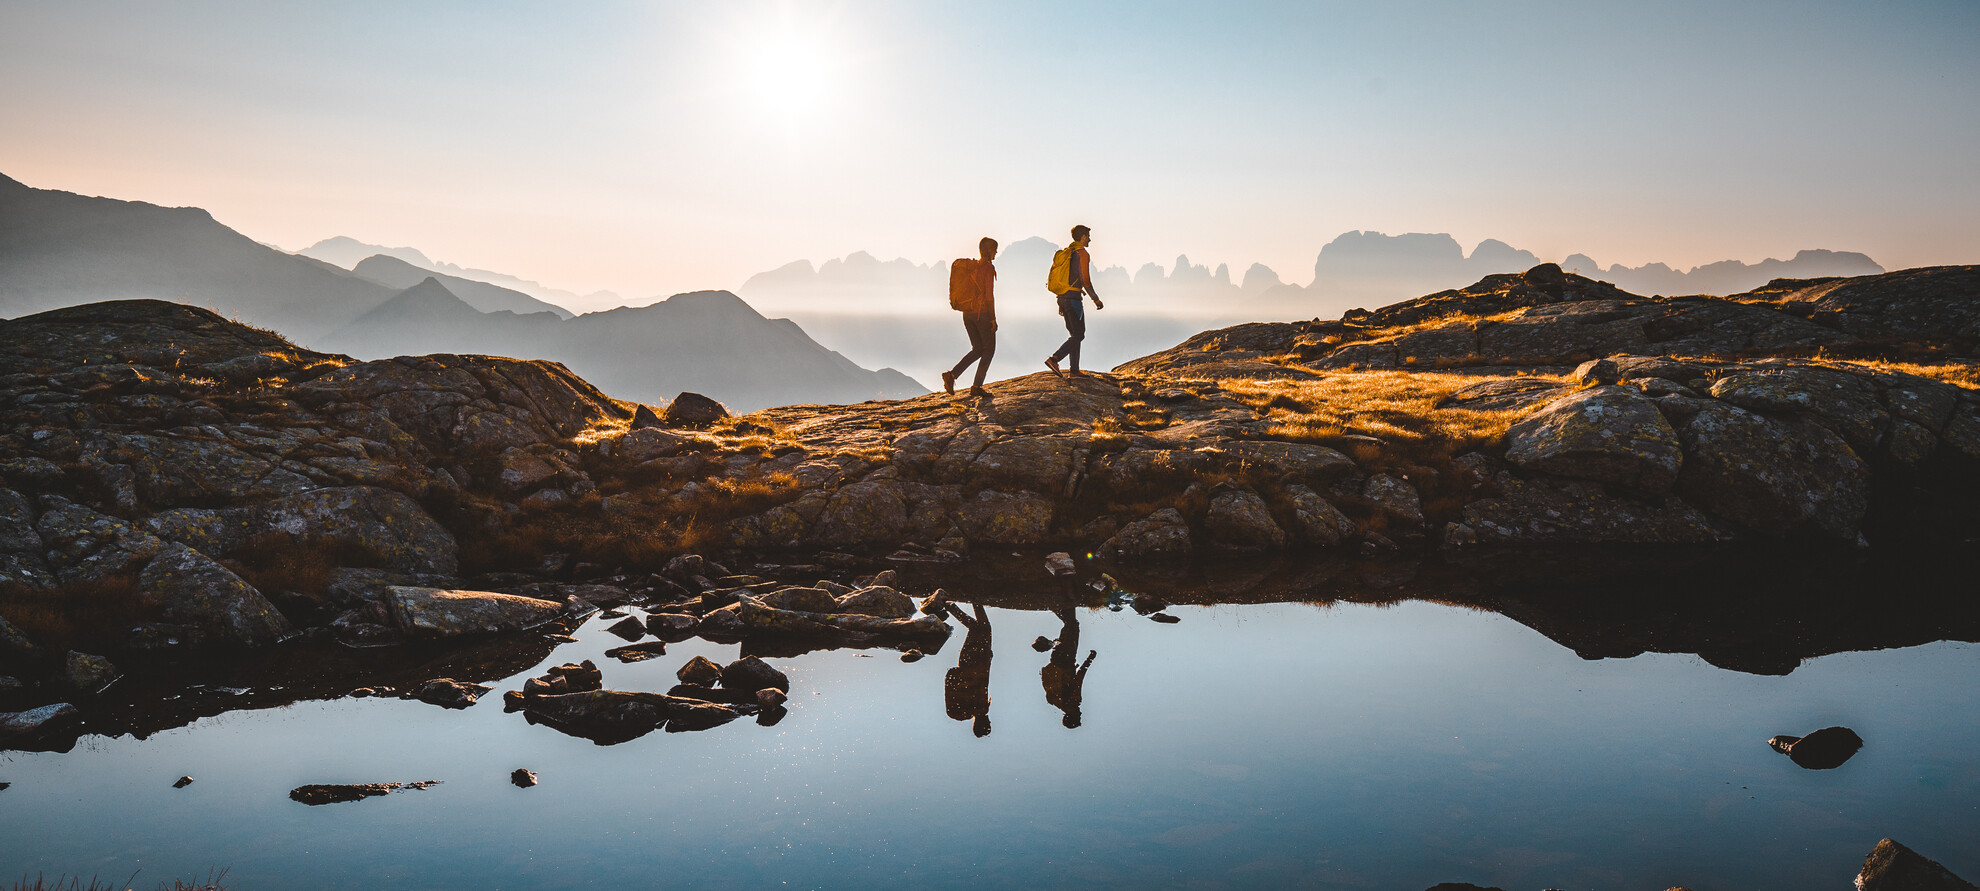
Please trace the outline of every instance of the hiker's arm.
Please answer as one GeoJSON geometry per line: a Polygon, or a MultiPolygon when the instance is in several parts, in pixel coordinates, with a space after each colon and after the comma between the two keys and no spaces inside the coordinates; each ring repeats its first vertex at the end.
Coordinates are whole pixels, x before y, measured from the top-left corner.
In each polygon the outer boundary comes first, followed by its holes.
{"type": "Polygon", "coordinates": [[[1081,263],[1082,281],[1084,288],[1095,304],[1096,309],[1103,309],[1104,305],[1094,287],[1093,278],[1090,267],[1091,261],[1089,255],[1082,251],[1078,255],[1081,263]]]}

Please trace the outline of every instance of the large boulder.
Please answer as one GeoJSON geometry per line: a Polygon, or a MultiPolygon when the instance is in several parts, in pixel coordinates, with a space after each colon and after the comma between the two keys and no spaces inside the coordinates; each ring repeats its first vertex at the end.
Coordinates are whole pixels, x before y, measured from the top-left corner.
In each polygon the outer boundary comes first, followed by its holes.
{"type": "Polygon", "coordinates": [[[1880,442],[1889,420],[1876,387],[1866,378],[1840,370],[1797,364],[1766,362],[1737,366],[1714,382],[1710,391],[1714,398],[1762,414],[1791,414],[1806,417],[1841,435],[1858,454],[1870,454],[1880,442]]]}
{"type": "Polygon", "coordinates": [[[77,721],[80,716],[79,710],[71,703],[61,702],[19,712],[0,712],[0,744],[32,736],[46,729],[52,729],[77,721]]]}
{"type": "Polygon", "coordinates": [[[64,584],[93,581],[135,572],[165,548],[166,542],[124,520],[103,514],[58,496],[46,495],[42,497],[42,512],[35,526],[47,550],[48,559],[57,578],[64,584]]]}
{"type": "Polygon", "coordinates": [[[137,492],[150,507],[164,507],[187,503],[227,503],[304,491],[316,485],[308,478],[269,460],[249,453],[220,437],[186,434],[163,436],[136,433],[111,435],[117,461],[134,471],[137,492]]]}
{"type": "Polygon", "coordinates": [[[1871,482],[1869,468],[1840,436],[1812,422],[1767,418],[1730,404],[1706,401],[1679,431],[1687,455],[1675,489],[1686,501],[1764,535],[1776,537],[1804,534],[1857,543],[1868,502],[1871,482]]]}
{"type": "Polygon", "coordinates": [[[1051,436],[1020,436],[997,440],[986,445],[969,466],[965,479],[957,481],[979,486],[985,486],[1012,491],[1030,491],[1056,495],[1066,489],[1078,448],[1083,444],[1081,439],[1070,435],[1051,436]]]}
{"type": "Polygon", "coordinates": [[[1203,523],[1206,539],[1215,547],[1230,550],[1254,550],[1275,549],[1284,546],[1286,535],[1274,520],[1265,502],[1254,492],[1239,489],[1220,493],[1212,497],[1203,523]]]}
{"type": "MultiPolygon", "coordinates": [[[[847,613],[894,619],[907,618],[916,614],[918,608],[911,598],[889,586],[870,586],[840,596],[832,607],[823,611],[847,613]]],[[[803,607],[785,607],[796,609],[803,607]]]]}
{"type": "Polygon", "coordinates": [[[729,417],[730,413],[722,403],[701,394],[690,392],[681,392],[666,408],[662,417],[663,423],[670,427],[704,428],[729,417]]]}
{"type": "Polygon", "coordinates": [[[1283,481],[1312,485],[1333,481],[1351,473],[1355,466],[1351,458],[1336,450],[1322,445],[1264,440],[1239,440],[1223,443],[1220,449],[1248,479],[1254,482],[1283,481]]]}
{"type": "Polygon", "coordinates": [[[388,586],[384,601],[390,618],[400,631],[417,636],[440,637],[510,632],[534,628],[554,620],[564,615],[564,606],[556,602],[510,594],[405,586],[388,586]]]}
{"type": "Polygon", "coordinates": [[[1335,546],[1352,537],[1357,529],[1353,521],[1316,492],[1304,485],[1290,484],[1284,487],[1284,492],[1293,509],[1293,525],[1291,531],[1296,541],[1306,545],[1335,546]]]}
{"type": "Polygon", "coordinates": [[[1103,558],[1132,560],[1153,557],[1168,557],[1185,556],[1192,552],[1192,541],[1189,526],[1176,508],[1162,508],[1142,519],[1130,523],[1101,545],[1098,552],[1103,558]]]}
{"type": "Polygon", "coordinates": [[[388,489],[366,486],[324,488],[270,500],[251,507],[225,509],[185,508],[163,511],[145,522],[147,527],[158,535],[212,555],[227,556],[253,546],[269,546],[271,536],[296,544],[340,547],[348,553],[361,554],[381,568],[439,575],[453,575],[458,567],[456,539],[407,495],[388,489]]]}
{"type": "Polygon", "coordinates": [[[992,490],[985,490],[960,505],[957,519],[963,533],[970,541],[1003,544],[1035,544],[1048,539],[1055,506],[1051,499],[1031,492],[1004,493],[992,490]]]}
{"type": "Polygon", "coordinates": [[[1506,472],[1497,476],[1497,493],[1494,497],[1473,501],[1463,507],[1463,522],[1445,532],[1445,544],[1457,544],[1678,543],[1712,542],[1732,537],[1729,532],[1693,506],[1670,494],[1615,494],[1602,486],[1588,481],[1543,478],[1525,481],[1506,472]]]}
{"type": "Polygon", "coordinates": [[[140,598],[161,609],[166,619],[191,626],[212,641],[246,645],[274,643],[295,632],[292,625],[260,592],[226,568],[192,548],[176,543],[168,545],[147,564],[140,575],[140,598]]]}
{"type": "Polygon", "coordinates": [[[1653,493],[1667,490],[1677,479],[1684,455],[1674,430],[1652,402],[1632,387],[1606,385],[1593,387],[1556,400],[1508,431],[1506,459],[1514,465],[1545,473],[1618,484],[1653,493]]]}

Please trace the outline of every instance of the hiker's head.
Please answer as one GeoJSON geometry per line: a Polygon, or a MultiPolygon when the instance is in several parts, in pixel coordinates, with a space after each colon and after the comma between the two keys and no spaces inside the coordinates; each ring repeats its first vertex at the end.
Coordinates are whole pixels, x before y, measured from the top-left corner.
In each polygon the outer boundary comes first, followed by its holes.
{"type": "Polygon", "coordinates": [[[1089,242],[1091,238],[1091,231],[1089,227],[1085,225],[1077,225],[1071,228],[1071,236],[1074,242],[1078,244],[1085,244],[1089,242]]]}
{"type": "Polygon", "coordinates": [[[999,246],[997,241],[993,238],[985,236],[979,243],[981,258],[986,261],[993,260],[996,255],[999,246]]]}

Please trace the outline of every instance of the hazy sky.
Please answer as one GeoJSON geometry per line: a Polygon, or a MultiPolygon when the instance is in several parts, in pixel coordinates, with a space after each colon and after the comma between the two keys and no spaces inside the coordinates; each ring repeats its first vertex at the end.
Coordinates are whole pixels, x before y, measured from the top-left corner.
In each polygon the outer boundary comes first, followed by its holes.
{"type": "Polygon", "coordinates": [[[859,250],[924,262],[969,254],[979,235],[1061,237],[1073,222],[1094,226],[1096,259],[1131,268],[1186,252],[1197,263],[1264,264],[1303,284],[1319,247],[1344,230],[1452,232],[1467,248],[1489,236],[1553,259],[1579,250],[1605,263],[1752,261],[1813,247],[1864,251],[1888,267],[1980,261],[1980,2],[1311,2],[1214,4],[1007,2],[166,3],[0,2],[0,172],[37,187],[204,208],[245,235],[293,249],[339,233],[579,291],[610,288],[633,298],[739,284],[749,275],[801,257],[817,261],[859,250]]]}

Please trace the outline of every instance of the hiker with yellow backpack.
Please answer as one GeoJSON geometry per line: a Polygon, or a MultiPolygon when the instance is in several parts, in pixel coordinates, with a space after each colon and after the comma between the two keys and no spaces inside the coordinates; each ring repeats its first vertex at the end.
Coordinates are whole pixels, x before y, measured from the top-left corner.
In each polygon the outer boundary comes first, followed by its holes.
{"type": "Polygon", "coordinates": [[[1064,319],[1070,337],[1044,362],[1054,374],[1061,374],[1059,359],[1069,359],[1069,373],[1074,376],[1084,376],[1079,368],[1080,347],[1085,335],[1085,324],[1082,295],[1091,295],[1096,310],[1105,308],[1093,286],[1087,247],[1091,239],[1090,227],[1076,224],[1071,230],[1072,244],[1056,253],[1048,277],[1048,289],[1057,296],[1059,313],[1064,319]]]}
{"type": "Polygon", "coordinates": [[[987,394],[983,386],[988,367],[995,352],[995,333],[997,329],[994,304],[994,284],[996,273],[992,262],[998,250],[998,241],[986,236],[980,240],[980,259],[961,258],[952,261],[950,283],[950,303],[952,308],[962,312],[965,328],[972,349],[952,369],[941,374],[945,393],[953,395],[955,381],[973,361],[979,363],[970,395],[980,397],[987,394]]]}

